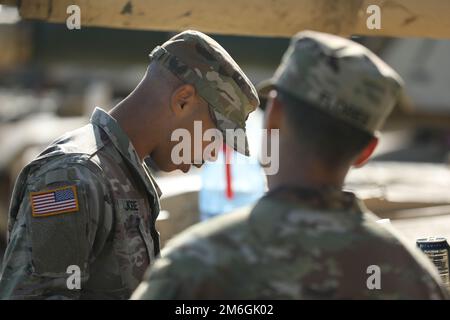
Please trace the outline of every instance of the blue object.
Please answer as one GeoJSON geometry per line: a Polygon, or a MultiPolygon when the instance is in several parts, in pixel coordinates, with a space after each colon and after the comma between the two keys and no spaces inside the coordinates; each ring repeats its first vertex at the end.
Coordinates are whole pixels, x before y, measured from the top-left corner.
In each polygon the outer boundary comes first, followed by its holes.
{"type": "Polygon", "coordinates": [[[232,198],[227,198],[226,183],[226,174],[225,157],[224,152],[220,151],[217,161],[213,162],[207,162],[204,166],[201,174],[202,186],[199,195],[199,201],[200,217],[202,221],[230,211],[237,208],[249,205],[256,202],[264,193],[266,188],[266,182],[264,172],[258,163],[254,158],[250,158],[233,151],[230,156],[232,157],[231,166],[231,178],[232,198]]]}

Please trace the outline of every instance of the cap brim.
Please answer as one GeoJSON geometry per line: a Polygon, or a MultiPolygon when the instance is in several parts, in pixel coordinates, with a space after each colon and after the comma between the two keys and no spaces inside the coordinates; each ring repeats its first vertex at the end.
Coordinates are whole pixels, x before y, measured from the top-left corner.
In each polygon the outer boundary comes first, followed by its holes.
{"type": "Polygon", "coordinates": [[[250,156],[248,140],[247,136],[245,132],[245,128],[242,127],[227,118],[223,115],[212,108],[212,110],[216,119],[218,128],[222,133],[225,143],[231,147],[236,151],[246,156],[250,156]],[[234,139],[227,138],[227,130],[234,131],[238,129],[244,130],[244,143],[240,143],[238,138],[237,144],[234,139]]]}

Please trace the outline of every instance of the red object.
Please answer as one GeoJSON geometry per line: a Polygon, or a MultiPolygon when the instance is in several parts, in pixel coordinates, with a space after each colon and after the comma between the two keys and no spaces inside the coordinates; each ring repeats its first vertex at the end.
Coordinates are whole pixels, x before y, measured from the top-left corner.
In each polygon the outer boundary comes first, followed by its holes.
{"type": "Polygon", "coordinates": [[[223,144],[223,150],[225,158],[225,167],[226,187],[226,195],[227,199],[232,199],[233,197],[232,181],[231,170],[231,159],[232,151],[228,148],[226,144],[223,144]]]}

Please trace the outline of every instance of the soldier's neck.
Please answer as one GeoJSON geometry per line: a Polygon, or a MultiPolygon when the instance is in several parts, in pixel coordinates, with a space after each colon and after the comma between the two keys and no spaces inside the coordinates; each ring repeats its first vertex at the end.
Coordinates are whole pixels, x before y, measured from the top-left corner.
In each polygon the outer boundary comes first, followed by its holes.
{"type": "Polygon", "coordinates": [[[274,175],[268,176],[268,186],[270,190],[273,190],[280,187],[295,187],[321,189],[322,188],[331,188],[342,189],[345,178],[349,168],[339,168],[329,169],[320,165],[320,163],[310,158],[291,155],[287,156],[280,155],[280,164],[278,173],[274,175]]]}
{"type": "MultiPolygon", "coordinates": [[[[161,130],[156,120],[160,117],[156,114],[152,117],[148,117],[147,115],[141,114],[142,109],[141,105],[142,101],[137,100],[131,96],[129,96],[118,104],[110,111],[110,115],[116,120],[122,129],[127,135],[138,155],[141,161],[150,154],[157,144],[161,130]]],[[[146,106],[150,109],[151,109],[151,106],[146,106]]]]}

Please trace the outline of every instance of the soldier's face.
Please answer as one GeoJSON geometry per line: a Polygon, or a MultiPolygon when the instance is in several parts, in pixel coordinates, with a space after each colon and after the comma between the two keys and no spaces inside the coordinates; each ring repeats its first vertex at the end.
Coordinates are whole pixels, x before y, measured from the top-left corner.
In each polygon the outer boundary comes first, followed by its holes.
{"type": "MultiPolygon", "coordinates": [[[[185,128],[190,135],[186,135],[185,141],[181,141],[176,145],[179,147],[184,146],[183,152],[187,151],[188,153],[183,158],[190,161],[183,161],[183,163],[179,164],[176,169],[179,169],[185,173],[188,172],[191,166],[199,168],[207,161],[215,161],[217,157],[217,153],[209,154],[205,154],[205,150],[211,142],[204,139],[205,131],[216,128],[215,123],[211,117],[208,105],[201,102],[198,107],[200,111],[197,115],[186,121],[184,129],[185,128]],[[190,142],[187,142],[189,138],[190,142]]],[[[173,153],[171,159],[175,161],[173,153]]]]}
{"type": "Polygon", "coordinates": [[[212,152],[204,152],[212,142],[204,139],[204,135],[207,130],[216,128],[214,120],[211,115],[208,104],[209,103],[197,96],[192,99],[183,102],[183,107],[178,109],[174,113],[173,126],[167,136],[167,140],[162,142],[154,151],[151,155],[152,159],[159,169],[167,172],[179,169],[184,172],[188,172],[191,166],[200,167],[207,161],[212,161],[216,160],[217,154],[212,148],[212,152]]]}

